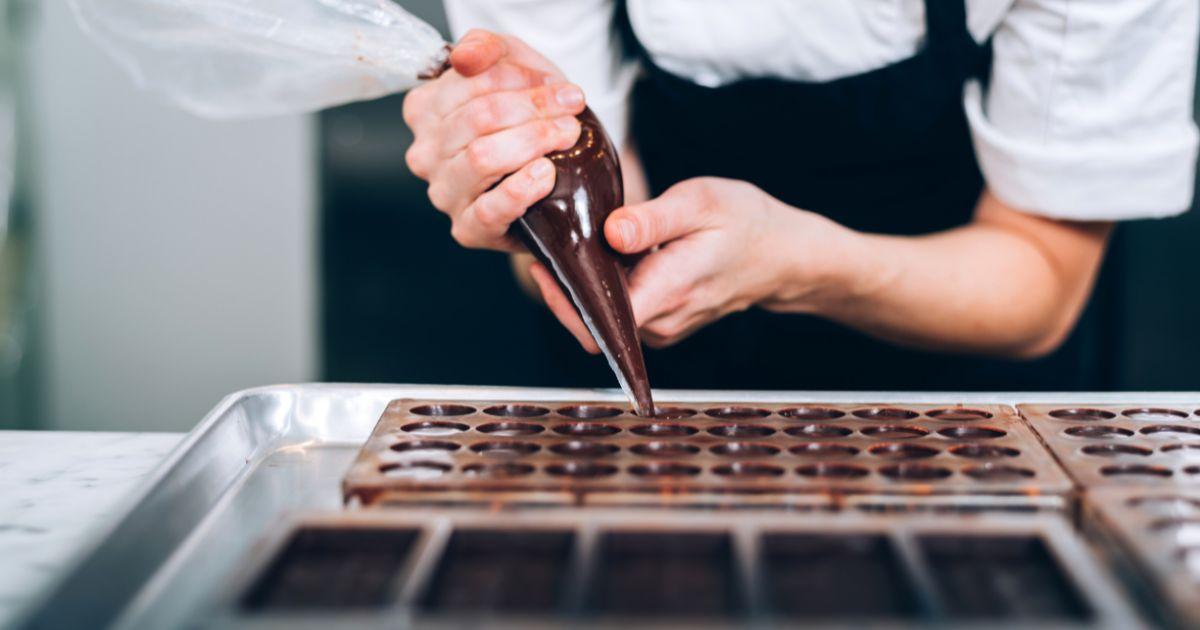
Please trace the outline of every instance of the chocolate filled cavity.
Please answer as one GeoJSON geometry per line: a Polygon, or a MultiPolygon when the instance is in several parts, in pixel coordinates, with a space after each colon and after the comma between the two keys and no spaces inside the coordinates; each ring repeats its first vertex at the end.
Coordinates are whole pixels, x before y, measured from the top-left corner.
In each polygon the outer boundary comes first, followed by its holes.
{"type": "Polygon", "coordinates": [[[840,438],[850,436],[853,432],[851,429],[841,426],[814,424],[787,427],[784,431],[786,434],[794,437],[807,438],[840,438]]]}
{"type": "Polygon", "coordinates": [[[733,442],[714,446],[709,449],[713,454],[724,457],[767,457],[776,455],[780,452],[780,448],[767,444],[749,442],[733,442]]]}
{"type": "Polygon", "coordinates": [[[390,450],[401,453],[408,453],[422,451],[434,451],[451,452],[459,449],[460,445],[454,442],[433,440],[415,440],[402,442],[391,445],[390,450]]]}
{"type": "Polygon", "coordinates": [[[1173,475],[1173,471],[1171,469],[1159,466],[1136,464],[1128,464],[1124,465],[1119,465],[1105,466],[1100,469],[1101,474],[1107,476],[1131,476],[1154,477],[1169,477],[1173,475]]]}
{"type": "Polygon", "coordinates": [[[617,416],[624,412],[622,409],[610,406],[592,405],[575,405],[558,409],[557,413],[561,415],[575,419],[587,420],[592,419],[603,419],[617,416]]]}
{"type": "Polygon", "coordinates": [[[842,444],[815,442],[811,442],[792,446],[788,452],[801,457],[812,458],[826,458],[830,459],[835,458],[852,457],[860,453],[857,447],[842,444]]]}
{"type": "Polygon", "coordinates": [[[1035,476],[1035,472],[1026,468],[1002,464],[995,464],[989,463],[978,466],[970,467],[962,471],[967,477],[981,481],[1009,481],[1026,478],[1031,478],[1035,476]]]}
{"type": "Polygon", "coordinates": [[[995,439],[1003,437],[1007,434],[1004,430],[988,427],[974,426],[955,426],[938,430],[939,435],[952,439],[970,440],[991,439],[995,439]]]}
{"type": "Polygon", "coordinates": [[[673,437],[684,437],[696,434],[698,429],[688,425],[673,423],[654,423],[635,426],[629,430],[636,435],[651,437],[670,438],[673,437]]]}
{"type": "Polygon", "coordinates": [[[909,439],[918,438],[927,435],[929,431],[920,427],[912,426],[888,425],[867,427],[860,430],[860,433],[865,436],[881,439],[909,439]]]}
{"type": "Polygon", "coordinates": [[[468,476],[479,477],[504,478],[525,476],[533,473],[535,469],[532,465],[516,462],[490,462],[486,463],[474,463],[465,465],[462,469],[468,476]]]}
{"type": "Polygon", "coordinates": [[[463,423],[444,421],[424,421],[420,422],[410,423],[402,426],[401,430],[412,435],[425,436],[440,436],[451,435],[469,430],[469,426],[463,423]]]}
{"type": "Polygon", "coordinates": [[[583,437],[594,437],[609,436],[620,432],[620,428],[610,424],[590,422],[576,422],[578,423],[561,424],[554,427],[553,430],[557,433],[565,435],[583,437]]]}
{"type": "Polygon", "coordinates": [[[946,468],[939,467],[922,464],[904,463],[884,466],[879,469],[880,474],[892,479],[900,480],[931,481],[944,479],[952,475],[952,471],[946,468]]]}
{"type": "Polygon", "coordinates": [[[1018,457],[1020,453],[1019,449],[989,444],[966,444],[950,448],[949,452],[954,455],[960,457],[979,459],[1006,458],[1018,457]]]}
{"type": "Polygon", "coordinates": [[[467,415],[476,412],[474,408],[466,405],[450,404],[442,403],[444,404],[433,404],[416,406],[410,409],[410,413],[422,416],[434,416],[439,417],[467,415]]]}
{"type": "Polygon", "coordinates": [[[473,452],[492,457],[520,457],[530,455],[537,452],[542,448],[538,445],[530,442],[508,441],[494,441],[473,444],[469,449],[473,452]]]}
{"type": "Polygon", "coordinates": [[[865,477],[869,474],[869,470],[865,467],[848,464],[830,463],[819,463],[800,466],[795,469],[796,473],[802,476],[829,479],[857,479],[865,477]]]}
{"type": "Polygon", "coordinates": [[[637,413],[648,417],[654,415],[654,407],[637,328],[629,298],[625,268],[604,237],[604,224],[610,213],[624,204],[622,173],[616,149],[591,110],[586,108],[578,117],[581,127],[579,139],[572,148],[547,155],[556,168],[555,184],[550,194],[536,203],[513,225],[512,231],[554,276],[572,302],[614,371],[622,388],[633,402],[637,413]]]}
{"type": "Polygon", "coordinates": [[[696,455],[700,452],[700,448],[694,445],[680,442],[649,442],[631,446],[629,451],[639,456],[656,457],[688,457],[696,455]]]}
{"type": "Polygon", "coordinates": [[[1141,429],[1140,433],[1148,436],[1173,438],[1183,436],[1200,436],[1200,428],[1180,425],[1154,425],[1141,429]]]}
{"type": "Polygon", "coordinates": [[[769,416],[771,412],[769,410],[750,407],[734,406],[727,406],[725,407],[713,408],[705,410],[705,414],[711,417],[730,420],[750,420],[762,418],[769,416]]]}
{"type": "Polygon", "coordinates": [[[1081,426],[1068,428],[1063,431],[1064,434],[1073,437],[1091,439],[1108,439],[1129,437],[1134,435],[1133,431],[1119,427],[1104,425],[1092,425],[1090,426],[1081,426]]]}
{"type": "Polygon", "coordinates": [[[615,445],[598,442],[582,441],[572,441],[550,446],[549,450],[556,454],[572,457],[580,457],[591,458],[611,456],[619,452],[620,448],[615,445]]]}
{"type": "Polygon", "coordinates": [[[497,405],[485,408],[483,413],[494,416],[527,418],[543,416],[549,413],[548,408],[533,405],[515,404],[506,404],[504,405],[497,405]]]}
{"type": "Polygon", "coordinates": [[[939,453],[939,449],[921,445],[901,443],[888,443],[873,446],[868,449],[869,453],[877,457],[889,459],[921,459],[933,457],[939,453]]]}
{"type": "Polygon", "coordinates": [[[778,477],[783,475],[785,471],[782,467],[766,464],[750,462],[736,462],[717,466],[712,469],[713,473],[726,477],[744,478],[767,477],[778,477]]]}
{"type": "Polygon", "coordinates": [[[696,415],[697,410],[681,407],[672,407],[656,406],[654,417],[658,419],[667,420],[674,420],[688,418],[696,415]]]}
{"type": "Polygon", "coordinates": [[[1078,421],[1092,421],[1107,420],[1117,417],[1114,413],[1104,410],[1089,408],[1070,408],[1066,409],[1059,409],[1048,412],[1050,416],[1061,420],[1078,421]]]}
{"type": "Polygon", "coordinates": [[[1153,455],[1153,450],[1145,447],[1125,444],[1097,444],[1085,446],[1079,450],[1087,455],[1110,458],[1124,456],[1138,456],[1143,457],[1153,455]]]}
{"type": "Polygon", "coordinates": [[[545,470],[549,475],[580,478],[593,478],[610,476],[617,473],[618,469],[613,465],[591,462],[570,461],[546,465],[545,470]]]}
{"type": "Polygon", "coordinates": [[[899,420],[909,420],[917,418],[920,414],[911,410],[889,407],[875,407],[871,408],[861,409],[853,411],[854,416],[865,419],[890,421],[899,420]]]}
{"type": "Polygon", "coordinates": [[[739,424],[735,425],[724,425],[711,428],[707,431],[713,435],[730,438],[759,438],[768,436],[775,433],[775,429],[766,426],[745,424],[739,424]]]}
{"type": "Polygon", "coordinates": [[[628,469],[631,474],[641,477],[685,477],[698,475],[701,471],[701,467],[677,462],[649,462],[651,463],[633,465],[628,469]]]}
{"type": "Polygon", "coordinates": [[[779,412],[781,416],[792,419],[813,421],[828,420],[833,420],[845,416],[845,412],[835,409],[823,407],[810,407],[805,406],[784,409],[779,412]]]}

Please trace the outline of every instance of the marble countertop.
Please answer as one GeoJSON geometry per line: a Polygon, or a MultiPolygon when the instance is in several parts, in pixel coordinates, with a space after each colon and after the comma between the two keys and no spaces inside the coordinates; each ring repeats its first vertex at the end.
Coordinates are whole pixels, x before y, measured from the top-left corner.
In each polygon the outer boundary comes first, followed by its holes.
{"type": "Polygon", "coordinates": [[[48,585],[91,538],[97,528],[117,517],[130,494],[184,436],[176,433],[132,433],[0,431],[0,559],[0,628],[8,624],[33,596],[48,585]]]}

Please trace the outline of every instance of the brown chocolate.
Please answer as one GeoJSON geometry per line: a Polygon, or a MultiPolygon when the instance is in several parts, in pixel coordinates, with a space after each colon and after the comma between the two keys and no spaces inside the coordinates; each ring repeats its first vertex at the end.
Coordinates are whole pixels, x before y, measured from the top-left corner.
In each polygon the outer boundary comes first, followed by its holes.
{"type": "Polygon", "coordinates": [[[625,268],[604,237],[604,223],[609,214],[624,203],[622,176],[617,152],[598,120],[588,108],[577,117],[581,123],[580,138],[573,147],[546,156],[555,164],[557,177],[552,193],[533,205],[511,230],[553,274],[574,305],[617,376],[622,388],[631,399],[639,416],[653,416],[654,410],[650,387],[628,292],[625,268]]]}

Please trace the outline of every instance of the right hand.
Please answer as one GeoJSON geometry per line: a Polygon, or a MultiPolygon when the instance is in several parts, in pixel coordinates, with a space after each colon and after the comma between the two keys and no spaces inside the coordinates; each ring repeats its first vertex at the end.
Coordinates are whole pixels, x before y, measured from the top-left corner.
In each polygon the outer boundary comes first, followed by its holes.
{"type": "Polygon", "coordinates": [[[452,219],[452,237],[464,247],[522,251],[518,243],[506,234],[511,223],[523,215],[527,208],[550,193],[555,183],[555,169],[545,154],[573,147],[581,131],[576,115],[585,108],[582,90],[567,82],[560,69],[515,37],[473,29],[455,47],[450,58],[452,68],[436,79],[411,90],[404,99],[403,116],[416,137],[405,158],[412,172],[429,183],[428,194],[434,206],[452,219]]]}

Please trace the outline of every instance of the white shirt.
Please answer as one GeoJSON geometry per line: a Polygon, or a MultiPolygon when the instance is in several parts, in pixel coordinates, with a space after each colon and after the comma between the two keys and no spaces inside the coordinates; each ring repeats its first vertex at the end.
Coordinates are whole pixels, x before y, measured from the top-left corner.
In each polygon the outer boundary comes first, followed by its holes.
{"type": "MultiPolygon", "coordinates": [[[[963,100],[978,160],[990,190],[1006,203],[1031,213],[1070,220],[1113,220],[1176,215],[1188,209],[1193,194],[1198,138],[1192,112],[1200,12],[1198,0],[966,0],[968,28],[978,42],[993,37],[994,62],[988,89],[973,80],[965,86],[963,100]]],[[[826,81],[875,69],[907,58],[922,48],[925,32],[923,0],[628,0],[630,20],[639,40],[660,67],[703,85],[718,86],[748,77],[772,77],[809,81],[826,81]]],[[[614,0],[445,0],[448,15],[457,36],[474,26],[514,34],[551,59],[587,94],[588,102],[619,144],[626,134],[629,94],[637,67],[622,59],[612,25],[614,0]]]]}

